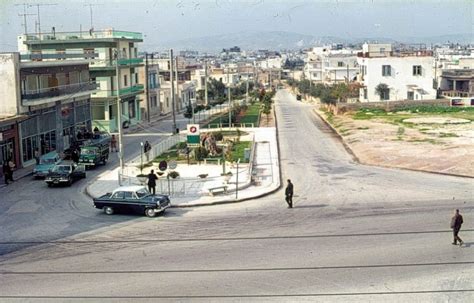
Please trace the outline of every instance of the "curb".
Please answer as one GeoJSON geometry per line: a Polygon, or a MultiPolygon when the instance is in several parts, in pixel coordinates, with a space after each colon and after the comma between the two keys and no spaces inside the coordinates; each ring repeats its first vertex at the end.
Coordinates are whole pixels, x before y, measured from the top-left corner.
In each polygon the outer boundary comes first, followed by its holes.
{"type": "Polygon", "coordinates": [[[355,154],[349,146],[344,140],[343,138],[331,124],[314,109],[313,108],[313,113],[317,115],[335,134],[341,142],[345,148],[352,157],[354,161],[355,161],[359,164],[364,165],[375,167],[380,167],[394,169],[410,171],[417,172],[427,173],[440,175],[457,177],[464,178],[474,179],[474,176],[469,176],[457,174],[439,172],[435,171],[431,171],[420,169],[397,167],[387,165],[379,164],[375,164],[365,163],[361,161],[355,154]]]}
{"type": "MultiPolygon", "coordinates": [[[[15,181],[22,179],[29,176],[33,175],[33,172],[28,172],[28,173],[18,176],[15,178],[15,181]]],[[[7,185],[3,183],[1,184],[0,185],[0,189],[3,188],[7,187],[7,185]]],[[[3,174],[2,177],[3,178],[4,178],[3,174]]]]}

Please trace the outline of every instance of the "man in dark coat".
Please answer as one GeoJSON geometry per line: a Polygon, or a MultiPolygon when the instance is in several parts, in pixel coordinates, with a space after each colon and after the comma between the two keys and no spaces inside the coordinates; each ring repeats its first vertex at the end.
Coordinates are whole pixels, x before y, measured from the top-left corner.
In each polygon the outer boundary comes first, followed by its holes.
{"type": "Polygon", "coordinates": [[[3,164],[2,168],[4,177],[4,181],[7,186],[9,184],[8,180],[9,182],[10,176],[10,166],[9,166],[7,161],[6,160],[3,164]]]}
{"type": "Polygon", "coordinates": [[[156,185],[156,181],[158,178],[158,177],[154,172],[154,170],[151,170],[150,174],[148,174],[148,188],[149,192],[155,195],[156,191],[155,190],[156,185]]]}
{"type": "Polygon", "coordinates": [[[457,209],[455,210],[455,214],[452,218],[450,227],[453,229],[453,233],[454,239],[452,244],[455,245],[457,245],[458,240],[459,241],[459,245],[462,246],[463,242],[461,238],[458,235],[459,232],[462,224],[463,224],[463,218],[461,214],[460,216],[459,209],[457,209]]]}
{"type": "Polygon", "coordinates": [[[292,208],[293,206],[292,198],[293,196],[293,184],[292,184],[290,179],[288,179],[287,182],[288,183],[286,188],[285,190],[285,194],[286,198],[285,199],[287,203],[289,208],[292,208]]]}

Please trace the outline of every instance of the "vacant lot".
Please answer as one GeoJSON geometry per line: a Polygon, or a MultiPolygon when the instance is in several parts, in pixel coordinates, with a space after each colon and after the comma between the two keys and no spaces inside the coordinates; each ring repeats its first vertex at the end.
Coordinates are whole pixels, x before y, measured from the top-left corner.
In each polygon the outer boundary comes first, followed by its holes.
{"type": "Polygon", "coordinates": [[[473,159],[474,151],[474,108],[418,107],[412,107],[392,112],[387,112],[377,109],[364,109],[354,112],[336,116],[324,111],[318,111],[325,119],[333,125],[362,163],[384,166],[404,168],[469,176],[474,176],[474,163],[473,159]]]}

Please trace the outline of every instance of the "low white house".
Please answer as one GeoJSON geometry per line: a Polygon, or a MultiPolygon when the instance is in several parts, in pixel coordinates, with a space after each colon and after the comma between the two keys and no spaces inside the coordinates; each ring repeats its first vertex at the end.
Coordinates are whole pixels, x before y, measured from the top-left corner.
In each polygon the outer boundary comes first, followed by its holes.
{"type": "Polygon", "coordinates": [[[434,73],[433,69],[434,59],[432,52],[427,50],[393,51],[390,45],[384,44],[364,44],[362,52],[358,54],[358,61],[360,68],[359,81],[363,86],[360,90],[360,102],[367,102],[388,101],[403,100],[424,100],[436,98],[436,90],[433,86],[434,73]]]}

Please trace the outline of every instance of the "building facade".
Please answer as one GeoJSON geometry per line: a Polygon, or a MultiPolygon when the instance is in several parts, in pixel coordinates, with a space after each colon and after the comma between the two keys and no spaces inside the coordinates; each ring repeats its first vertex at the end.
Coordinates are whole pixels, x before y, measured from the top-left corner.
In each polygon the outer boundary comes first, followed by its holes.
{"type": "Polygon", "coordinates": [[[406,100],[424,100],[436,98],[436,90],[433,83],[434,77],[434,58],[431,51],[425,50],[393,51],[391,45],[379,44],[364,44],[363,51],[359,53],[357,58],[360,68],[358,79],[362,86],[359,93],[359,100],[362,102],[368,102],[406,100]]]}
{"type": "Polygon", "coordinates": [[[2,96],[0,115],[18,115],[22,117],[15,126],[9,126],[10,136],[4,137],[11,141],[6,142],[8,153],[16,155],[17,167],[27,166],[34,163],[35,150],[42,154],[52,151],[61,152],[68,148],[75,139],[78,131],[90,131],[92,126],[91,117],[91,94],[97,90],[97,84],[89,76],[89,64],[81,60],[63,60],[61,55],[55,60],[42,61],[34,54],[7,53],[1,55],[2,82],[0,80],[0,89],[2,96]],[[16,131],[18,135],[12,135],[16,131]]]}
{"type": "Polygon", "coordinates": [[[138,57],[138,52],[136,44],[143,41],[141,33],[128,32],[110,29],[102,31],[69,32],[33,35],[29,34],[18,37],[18,48],[21,53],[31,53],[38,57],[40,61],[49,61],[51,56],[62,55],[64,60],[70,60],[80,54],[84,62],[89,63],[90,77],[98,84],[98,90],[92,94],[91,102],[92,126],[104,131],[113,132],[118,131],[117,118],[117,100],[120,100],[123,126],[136,124],[140,119],[140,100],[138,96],[144,92],[144,85],[139,83],[138,70],[143,64],[143,59],[138,57]]]}

